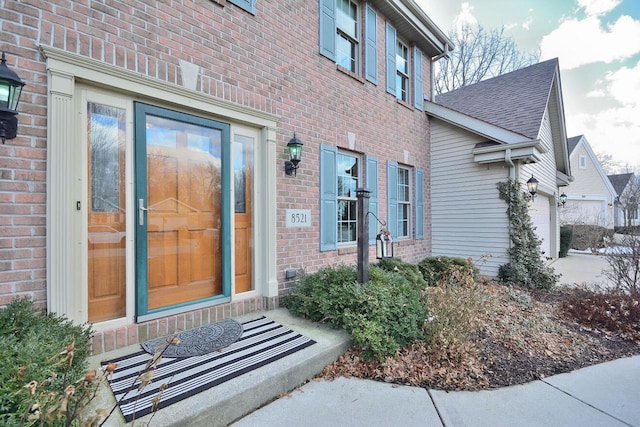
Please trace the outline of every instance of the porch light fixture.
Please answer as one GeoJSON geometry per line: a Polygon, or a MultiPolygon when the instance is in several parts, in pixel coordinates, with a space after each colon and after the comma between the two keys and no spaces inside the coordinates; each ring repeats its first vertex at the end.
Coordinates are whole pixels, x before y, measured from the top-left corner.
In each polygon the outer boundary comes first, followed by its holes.
{"type": "Polygon", "coordinates": [[[298,166],[301,160],[301,155],[303,143],[297,138],[294,131],[294,135],[287,145],[289,152],[290,160],[285,161],[285,173],[290,176],[293,175],[297,176],[297,172],[298,166]]]}
{"type": "Polygon", "coordinates": [[[394,247],[392,238],[390,232],[384,227],[376,237],[376,259],[389,259],[394,257],[393,251],[394,247]]]}
{"type": "Polygon", "coordinates": [[[567,201],[567,196],[564,192],[559,196],[560,204],[563,208],[564,207],[567,201]]]}
{"type": "Polygon", "coordinates": [[[16,116],[18,113],[17,108],[22,89],[25,84],[14,71],[8,68],[6,61],[5,52],[2,52],[0,67],[0,137],[3,145],[6,140],[15,138],[17,134],[17,127],[18,121],[16,116]]]}
{"type": "Polygon", "coordinates": [[[531,194],[532,200],[535,198],[535,194],[537,193],[538,183],[539,182],[532,174],[531,178],[527,181],[527,185],[528,191],[531,194]]]}

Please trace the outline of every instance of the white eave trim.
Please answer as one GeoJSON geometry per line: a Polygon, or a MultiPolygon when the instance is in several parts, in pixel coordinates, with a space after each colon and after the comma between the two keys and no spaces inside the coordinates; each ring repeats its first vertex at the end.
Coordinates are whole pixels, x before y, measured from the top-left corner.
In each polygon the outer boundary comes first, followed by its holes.
{"type": "Polygon", "coordinates": [[[574,179],[574,177],[572,176],[567,175],[562,172],[558,170],[556,170],[556,186],[558,187],[562,187],[569,186],[570,184],[574,179]]]}
{"type": "Polygon", "coordinates": [[[542,155],[547,152],[540,140],[529,140],[516,143],[502,144],[476,148],[472,150],[475,162],[481,164],[503,162],[518,161],[522,163],[539,163],[542,159],[542,155]]]}
{"type": "MultiPolygon", "coordinates": [[[[466,130],[473,133],[480,135],[492,141],[504,144],[510,144],[526,142],[530,142],[531,140],[519,134],[491,124],[427,100],[424,100],[425,111],[429,115],[466,130]]],[[[497,147],[488,147],[495,149],[497,147]]]]}

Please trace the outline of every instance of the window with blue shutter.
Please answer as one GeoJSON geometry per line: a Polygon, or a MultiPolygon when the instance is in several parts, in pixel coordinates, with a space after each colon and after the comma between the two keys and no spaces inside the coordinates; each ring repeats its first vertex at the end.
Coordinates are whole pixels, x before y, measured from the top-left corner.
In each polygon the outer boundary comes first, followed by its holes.
{"type": "Polygon", "coordinates": [[[414,107],[422,111],[423,107],[423,91],[422,68],[422,52],[416,47],[414,47],[414,107]]]}
{"type": "Polygon", "coordinates": [[[375,244],[376,237],[381,227],[376,218],[380,218],[378,211],[378,161],[376,157],[366,156],[366,186],[371,192],[369,202],[369,212],[372,212],[375,216],[369,214],[369,245],[375,244]]]}
{"type": "Polygon", "coordinates": [[[336,49],[336,30],[335,7],[335,0],[319,0],[320,9],[319,26],[320,54],[329,58],[335,61],[336,49]]]}
{"type": "Polygon", "coordinates": [[[378,84],[377,67],[377,15],[375,10],[368,4],[366,5],[365,22],[365,68],[365,78],[375,84],[378,84]]]}
{"type": "Polygon", "coordinates": [[[385,44],[386,80],[386,91],[396,96],[396,29],[387,21],[385,31],[386,36],[385,39],[385,44]]]}
{"type": "Polygon", "coordinates": [[[398,182],[397,178],[398,170],[398,166],[397,162],[387,161],[387,211],[387,227],[391,234],[392,238],[397,238],[397,224],[398,220],[397,213],[397,202],[398,182]]]}
{"type": "Polygon", "coordinates": [[[233,4],[254,15],[255,15],[255,4],[256,0],[226,0],[233,4]]]}
{"type": "Polygon", "coordinates": [[[415,178],[415,190],[416,194],[415,198],[416,202],[415,215],[415,239],[424,239],[424,171],[421,169],[416,169],[415,178]]]}
{"type": "Polygon", "coordinates": [[[320,251],[336,250],[337,246],[337,188],[336,159],[337,149],[335,147],[322,144],[320,148],[320,251]]]}

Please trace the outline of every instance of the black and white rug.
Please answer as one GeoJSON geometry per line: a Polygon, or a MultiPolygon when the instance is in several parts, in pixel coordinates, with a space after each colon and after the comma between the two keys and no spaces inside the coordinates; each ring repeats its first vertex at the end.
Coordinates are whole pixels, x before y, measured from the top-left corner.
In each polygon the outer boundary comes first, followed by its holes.
{"type": "Polygon", "coordinates": [[[164,349],[163,356],[172,358],[197,356],[206,354],[229,346],[240,338],[243,332],[243,328],[241,324],[232,319],[227,319],[222,321],[179,332],[174,336],[178,338],[179,343],[175,345],[170,345],[167,340],[172,338],[171,336],[158,338],[146,341],[141,344],[142,348],[152,355],[164,349]]]}
{"type": "Polygon", "coordinates": [[[316,342],[266,317],[261,318],[242,323],[243,332],[239,339],[228,347],[199,356],[180,358],[163,358],[154,370],[150,383],[139,391],[140,377],[145,374],[147,364],[153,356],[146,351],[142,351],[120,358],[102,362],[103,367],[113,361],[118,365],[108,380],[125,420],[129,422],[189,397],[296,352],[316,342]]]}

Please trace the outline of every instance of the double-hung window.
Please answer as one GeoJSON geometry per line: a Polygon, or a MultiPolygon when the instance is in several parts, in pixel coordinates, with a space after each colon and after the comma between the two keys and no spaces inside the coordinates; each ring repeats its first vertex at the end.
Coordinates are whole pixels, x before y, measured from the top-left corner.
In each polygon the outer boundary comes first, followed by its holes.
{"type": "Polygon", "coordinates": [[[337,200],[337,218],[338,244],[347,244],[356,242],[357,232],[357,207],[356,190],[359,186],[359,160],[357,156],[338,152],[336,156],[337,200]]]}
{"type": "Polygon", "coordinates": [[[320,5],[319,28],[319,48],[320,54],[334,61],[340,66],[360,77],[364,69],[365,78],[377,85],[377,13],[370,4],[364,5],[364,14],[361,10],[360,2],[353,0],[319,0],[320,5]],[[364,55],[364,59],[361,59],[361,51],[364,55]]]}
{"type": "Polygon", "coordinates": [[[388,21],[385,27],[385,47],[386,91],[391,94],[395,95],[397,99],[414,106],[416,108],[422,110],[423,106],[422,53],[417,46],[409,47],[409,44],[401,40],[398,36],[395,27],[388,21]]]}
{"type": "Polygon", "coordinates": [[[336,60],[337,64],[352,72],[357,72],[359,63],[358,20],[358,8],[357,4],[349,0],[336,0],[336,60]]]}
{"type": "Polygon", "coordinates": [[[405,43],[399,40],[396,42],[396,98],[409,103],[409,49],[405,43]]]}
{"type": "MultiPolygon", "coordinates": [[[[357,207],[356,188],[365,187],[369,189],[369,211],[378,217],[378,172],[377,159],[370,156],[363,156],[350,152],[339,150],[336,147],[322,144],[320,150],[321,154],[320,161],[320,247],[321,251],[334,250],[341,246],[355,246],[358,232],[357,225],[357,207]],[[366,175],[362,173],[366,163],[366,175]]],[[[372,216],[369,221],[369,244],[374,244],[376,235],[379,230],[378,224],[372,216]]]]}
{"type": "Polygon", "coordinates": [[[387,163],[387,224],[393,238],[400,239],[412,239],[412,226],[416,240],[424,238],[424,171],[419,168],[412,168],[391,161],[387,163]]]}
{"type": "Polygon", "coordinates": [[[410,195],[411,193],[410,172],[408,168],[400,166],[398,166],[397,187],[397,238],[410,238],[410,223],[411,201],[410,195]]]}

